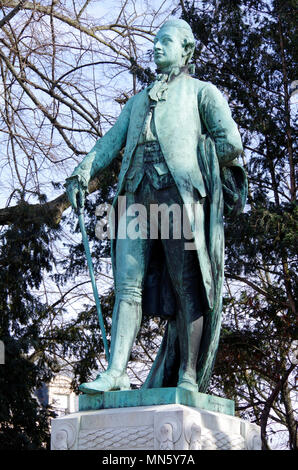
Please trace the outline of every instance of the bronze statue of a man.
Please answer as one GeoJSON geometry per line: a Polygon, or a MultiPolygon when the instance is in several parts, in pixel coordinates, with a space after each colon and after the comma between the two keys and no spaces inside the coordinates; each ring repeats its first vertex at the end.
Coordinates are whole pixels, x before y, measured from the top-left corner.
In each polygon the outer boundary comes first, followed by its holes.
{"type": "MultiPolygon", "coordinates": [[[[159,315],[168,319],[165,334],[144,388],[167,387],[181,387],[191,391],[206,391],[210,377],[218,345],[221,319],[224,249],[223,210],[236,214],[242,211],[246,197],[246,178],[243,170],[236,160],[242,149],[241,138],[226,100],[214,85],[190,77],[188,69],[195,45],[192,30],[185,21],[174,19],[166,22],[159,30],[154,41],[154,57],[158,73],[154,83],[128,100],[114,126],[99,140],[74,171],[72,176],[77,175],[77,180],[70,179],[66,186],[71,205],[76,209],[78,196],[83,197],[92,178],[111,163],[125,146],[117,191],[113,204],[116,209],[120,196],[126,196],[127,207],[133,204],[141,204],[149,210],[152,204],[178,205],[182,208],[192,235],[192,240],[182,232],[180,237],[174,236],[174,221],[171,217],[169,237],[150,237],[150,231],[140,238],[118,237],[118,232],[128,229],[129,217],[117,218],[112,229],[115,235],[112,241],[112,260],[115,284],[115,302],[112,321],[111,352],[108,368],[93,381],[80,386],[81,391],[91,394],[101,391],[122,390],[130,387],[126,368],[143,314],[159,315]]],[[[160,221],[155,220],[159,236],[162,228],[160,221]]]]}

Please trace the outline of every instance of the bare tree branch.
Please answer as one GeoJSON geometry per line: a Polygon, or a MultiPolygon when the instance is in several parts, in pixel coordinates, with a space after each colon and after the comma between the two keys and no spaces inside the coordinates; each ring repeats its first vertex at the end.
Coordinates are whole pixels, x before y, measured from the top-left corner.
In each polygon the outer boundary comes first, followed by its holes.
{"type": "MultiPolygon", "coordinates": [[[[225,277],[229,279],[232,279],[240,281],[254,289],[257,292],[270,300],[274,302],[276,302],[276,298],[272,296],[265,290],[261,288],[256,284],[248,279],[231,273],[225,273],[225,277]]],[[[290,305],[286,303],[282,303],[286,309],[290,307],[290,305]]]]}
{"type": "MultiPolygon", "coordinates": [[[[23,201],[19,204],[15,206],[11,206],[0,209],[0,225],[18,224],[19,221],[26,223],[45,224],[54,227],[59,225],[64,211],[70,207],[70,203],[65,192],[59,196],[51,201],[39,204],[29,204],[23,201]]],[[[89,193],[92,193],[100,187],[101,177],[99,176],[90,181],[88,188],[89,193]]]]}
{"type": "Polygon", "coordinates": [[[284,375],[276,384],[265,404],[262,412],[260,420],[261,430],[261,437],[262,441],[263,449],[264,450],[268,449],[268,446],[266,436],[266,430],[269,414],[275,400],[282,389],[292,371],[294,370],[295,366],[293,363],[288,369],[284,375]]]}
{"type": "MultiPolygon", "coordinates": [[[[0,20],[0,28],[1,28],[7,23],[22,9],[24,4],[26,0],[20,0],[18,4],[6,15],[0,20]]],[[[6,3],[1,1],[1,6],[3,6],[3,3],[6,3]]]]}

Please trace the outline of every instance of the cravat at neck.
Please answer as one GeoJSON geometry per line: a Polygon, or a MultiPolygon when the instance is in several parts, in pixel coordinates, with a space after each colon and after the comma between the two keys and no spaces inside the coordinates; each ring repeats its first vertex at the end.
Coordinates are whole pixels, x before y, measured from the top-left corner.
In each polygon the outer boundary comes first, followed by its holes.
{"type": "Polygon", "coordinates": [[[148,95],[152,101],[159,102],[157,101],[162,101],[167,99],[167,94],[168,86],[167,82],[168,78],[168,74],[158,74],[155,81],[154,82],[151,87],[149,87],[148,91],[148,95]]]}
{"type": "Polygon", "coordinates": [[[158,102],[159,101],[164,101],[167,99],[168,87],[168,83],[176,77],[182,73],[189,73],[189,65],[181,67],[173,67],[169,73],[158,73],[155,80],[152,85],[148,86],[148,95],[152,101],[158,102]]]}

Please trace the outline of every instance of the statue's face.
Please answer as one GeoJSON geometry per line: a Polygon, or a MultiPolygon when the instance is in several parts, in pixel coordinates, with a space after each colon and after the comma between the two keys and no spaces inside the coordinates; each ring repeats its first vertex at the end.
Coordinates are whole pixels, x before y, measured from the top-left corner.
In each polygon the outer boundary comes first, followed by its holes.
{"type": "Polygon", "coordinates": [[[184,65],[186,53],[185,49],[182,45],[181,38],[179,32],[176,27],[170,26],[166,26],[159,30],[155,38],[154,43],[154,57],[155,63],[160,70],[164,72],[170,71],[174,66],[180,66],[184,65]]]}

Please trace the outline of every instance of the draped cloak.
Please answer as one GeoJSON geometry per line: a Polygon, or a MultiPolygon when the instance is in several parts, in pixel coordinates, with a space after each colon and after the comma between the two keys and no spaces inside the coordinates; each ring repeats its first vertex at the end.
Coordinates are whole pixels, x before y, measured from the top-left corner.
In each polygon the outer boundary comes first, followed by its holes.
{"type": "MultiPolygon", "coordinates": [[[[197,365],[197,380],[199,391],[205,392],[208,386],[216,355],[220,335],[224,262],[224,231],[223,218],[224,214],[237,216],[244,208],[247,192],[246,174],[236,160],[242,149],[240,136],[226,100],[215,86],[182,73],[170,83],[164,94],[164,98],[157,103],[154,115],[154,120],[157,137],[165,159],[186,209],[187,216],[193,232],[201,278],[198,290],[206,305],[204,316],[204,327],[197,365]],[[204,223],[196,223],[196,202],[193,197],[194,189],[199,193],[200,197],[206,201],[204,205],[204,223]]],[[[168,271],[162,257],[155,257],[150,260],[143,288],[143,314],[167,318],[165,333],[150,372],[142,388],[177,386],[179,363],[179,346],[175,315],[178,308],[168,271]]],[[[118,156],[121,149],[126,146],[119,176],[117,192],[113,202],[114,214],[117,214],[118,195],[124,195],[125,176],[129,168],[149,109],[148,87],[128,101],[114,126],[95,145],[78,166],[73,173],[81,176],[86,183],[118,156]]],[[[117,217],[110,219],[111,247],[112,264],[115,278],[116,264],[116,251],[117,217]]]]}
{"type": "MultiPolygon", "coordinates": [[[[222,299],[222,292],[224,268],[224,236],[223,215],[230,216],[236,216],[243,211],[247,194],[247,184],[246,175],[242,167],[235,163],[228,168],[224,168],[220,171],[214,143],[211,138],[207,137],[201,140],[199,148],[202,171],[205,176],[207,195],[209,202],[205,209],[205,224],[204,231],[206,235],[206,243],[212,269],[214,288],[213,303],[204,316],[204,328],[197,365],[197,376],[198,390],[206,393],[216,357],[221,327],[222,299]]],[[[143,388],[151,388],[173,386],[177,384],[179,365],[179,343],[175,317],[176,303],[168,273],[164,266],[159,266],[160,272],[156,273],[148,271],[149,275],[144,288],[143,307],[143,312],[153,315],[156,310],[155,305],[159,303],[161,316],[168,318],[164,336],[152,367],[143,388]]],[[[154,268],[158,270],[155,260],[154,268]]]]}

